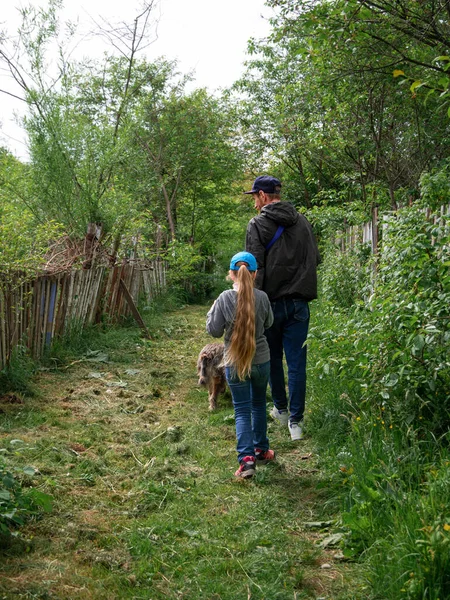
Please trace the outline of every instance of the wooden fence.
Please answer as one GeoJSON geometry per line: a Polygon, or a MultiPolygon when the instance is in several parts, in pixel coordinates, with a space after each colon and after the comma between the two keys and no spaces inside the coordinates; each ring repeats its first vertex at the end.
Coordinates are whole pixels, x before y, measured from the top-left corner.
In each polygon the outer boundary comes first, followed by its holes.
{"type": "MultiPolygon", "coordinates": [[[[382,232],[386,227],[386,223],[379,219],[378,210],[375,209],[372,216],[372,220],[363,224],[348,227],[344,231],[338,232],[336,237],[335,242],[342,252],[354,249],[359,243],[370,245],[373,254],[377,254],[382,236],[382,232]]],[[[436,224],[440,222],[443,217],[450,214],[450,204],[441,206],[439,210],[434,212],[427,208],[423,210],[425,219],[432,220],[436,224]]]]}
{"type": "Polygon", "coordinates": [[[31,281],[23,281],[3,283],[0,278],[0,368],[4,367],[10,359],[13,349],[20,345],[28,349],[34,358],[39,358],[50,346],[54,337],[62,334],[70,324],[76,324],[81,327],[97,322],[105,315],[113,322],[132,313],[141,326],[145,328],[137,309],[137,305],[140,298],[149,304],[166,289],[166,271],[164,261],[155,261],[150,264],[143,266],[138,263],[116,266],[111,268],[100,266],[84,270],[74,270],[53,275],[42,275],[31,281]]]}

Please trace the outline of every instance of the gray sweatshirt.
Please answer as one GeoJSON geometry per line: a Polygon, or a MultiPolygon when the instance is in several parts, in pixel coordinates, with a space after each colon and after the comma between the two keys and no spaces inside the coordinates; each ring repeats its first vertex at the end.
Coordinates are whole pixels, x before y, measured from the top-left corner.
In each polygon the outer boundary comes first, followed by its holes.
{"type": "MultiPolygon", "coordinates": [[[[237,292],[234,290],[226,290],[220,294],[212,306],[207,315],[206,328],[207,332],[214,337],[219,338],[225,333],[224,339],[225,351],[229,346],[233,329],[237,300],[237,292]]],[[[273,315],[269,299],[265,292],[255,289],[255,319],[256,351],[253,360],[253,365],[262,364],[270,360],[270,356],[268,344],[263,331],[273,324],[273,315]]]]}

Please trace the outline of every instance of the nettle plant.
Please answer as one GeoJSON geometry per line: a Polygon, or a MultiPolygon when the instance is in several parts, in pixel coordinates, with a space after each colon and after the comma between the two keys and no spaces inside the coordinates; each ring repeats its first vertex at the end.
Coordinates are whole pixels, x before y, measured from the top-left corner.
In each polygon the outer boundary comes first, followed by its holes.
{"type": "Polygon", "coordinates": [[[40,513],[50,511],[52,507],[52,497],[29,485],[31,479],[37,472],[35,468],[31,466],[20,467],[8,465],[4,457],[11,453],[16,453],[16,447],[23,447],[23,442],[19,440],[11,440],[6,448],[0,448],[0,538],[6,539],[13,535],[17,535],[17,530],[25,523],[27,519],[40,513]]]}

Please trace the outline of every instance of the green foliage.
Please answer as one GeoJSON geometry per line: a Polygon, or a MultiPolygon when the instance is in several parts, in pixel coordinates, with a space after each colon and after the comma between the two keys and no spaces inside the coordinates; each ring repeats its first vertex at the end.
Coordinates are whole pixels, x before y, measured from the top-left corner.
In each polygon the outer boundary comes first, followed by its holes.
{"type": "Polygon", "coordinates": [[[333,191],[349,202],[355,202],[366,210],[375,205],[394,208],[417,197],[419,178],[424,169],[449,155],[448,139],[450,122],[442,115],[448,107],[448,21],[445,3],[386,2],[350,1],[269,0],[269,5],[277,9],[272,21],[273,29],[268,39],[250,42],[249,48],[251,55],[245,77],[235,85],[243,99],[239,113],[243,131],[248,134],[249,165],[252,171],[269,169],[283,181],[285,197],[296,204],[309,207],[333,191]],[[405,69],[407,64],[409,76],[422,82],[420,89],[417,82],[409,94],[393,75],[393,71],[405,69]],[[426,105],[422,101],[433,86],[437,93],[428,94],[426,105]],[[436,21],[432,34],[428,23],[436,21]]]}
{"type": "MultiPolygon", "coordinates": [[[[448,595],[449,579],[450,507],[446,490],[449,463],[448,426],[450,415],[450,365],[448,361],[450,286],[449,224],[448,217],[437,215],[427,219],[424,211],[417,206],[404,209],[384,220],[383,242],[378,260],[375,288],[367,303],[359,303],[343,312],[338,292],[339,272],[337,267],[333,278],[335,295],[324,293],[319,312],[320,324],[312,327],[309,347],[312,354],[310,384],[317,399],[309,417],[311,428],[328,454],[337,496],[342,504],[342,528],[346,534],[343,550],[348,557],[363,555],[371,570],[373,589],[384,597],[415,600],[444,598],[448,595]]],[[[324,286],[329,284],[329,271],[335,268],[334,257],[329,254],[324,265],[324,286]]],[[[348,264],[343,258],[340,282],[344,285],[348,264]]]]}
{"type": "Polygon", "coordinates": [[[201,303],[215,296],[219,290],[223,291],[225,285],[225,280],[232,251],[218,246],[216,256],[208,259],[201,255],[199,246],[194,246],[176,240],[170,243],[164,257],[168,265],[167,278],[167,283],[170,290],[174,291],[183,302],[192,303],[201,303]]]}
{"type": "Polygon", "coordinates": [[[0,147],[0,205],[8,204],[8,205],[21,202],[27,195],[30,172],[29,168],[13,156],[7,149],[0,147]]]}
{"type": "Polygon", "coordinates": [[[235,206],[228,194],[239,177],[241,159],[239,150],[232,142],[232,129],[224,105],[201,89],[189,94],[185,92],[186,78],[179,77],[175,64],[162,60],[152,63],[134,60],[130,83],[134,94],[117,105],[129,74],[127,60],[108,57],[105,64],[78,65],[65,79],[63,89],[52,98],[46,97],[47,111],[44,120],[39,112],[27,121],[27,129],[31,139],[35,199],[33,207],[37,214],[51,215],[58,214],[70,230],[83,235],[89,222],[101,223],[104,231],[113,238],[118,234],[126,237],[139,235],[141,247],[154,253],[176,238],[188,243],[201,243],[204,252],[209,251],[224,229],[223,223],[235,206]],[[118,112],[111,111],[111,102],[118,112]]]}
{"type": "Polygon", "coordinates": [[[14,349],[7,365],[2,369],[0,369],[0,394],[11,392],[20,392],[29,395],[33,395],[33,388],[32,379],[36,372],[36,364],[30,357],[27,348],[21,345],[17,345],[14,349]]]}
{"type": "Polygon", "coordinates": [[[62,226],[55,221],[49,220],[44,224],[37,223],[32,213],[28,210],[15,204],[5,204],[0,207],[0,271],[3,276],[3,283],[13,284],[17,279],[18,273],[32,273],[43,267],[45,263],[45,254],[50,243],[62,235],[63,231],[62,226]]]}
{"type": "Polygon", "coordinates": [[[356,249],[346,252],[342,252],[337,249],[329,250],[327,254],[327,259],[322,269],[322,292],[328,301],[332,303],[334,307],[347,309],[351,307],[356,303],[363,300],[364,296],[368,295],[370,271],[369,266],[365,264],[364,259],[367,263],[367,247],[360,246],[360,249],[356,249]]]}
{"type": "MultiPolygon", "coordinates": [[[[440,435],[449,416],[450,406],[446,399],[450,398],[450,384],[447,347],[449,339],[448,308],[450,301],[450,289],[448,243],[448,219],[443,217],[440,223],[435,224],[418,208],[401,210],[397,215],[385,220],[384,236],[375,289],[367,307],[357,307],[352,318],[340,324],[342,330],[336,330],[334,339],[344,338],[351,341],[357,360],[350,369],[347,363],[349,352],[338,353],[339,345],[326,352],[321,367],[339,377],[351,377],[354,388],[361,386],[362,399],[384,406],[395,412],[402,424],[419,426],[421,418],[436,435],[440,435]]],[[[339,271],[329,278],[330,266],[325,266],[325,282],[332,282],[331,295],[339,298],[339,271]]],[[[341,262],[346,271],[342,272],[341,283],[343,288],[348,274],[348,261],[344,257],[341,262]]]]}
{"type": "Polygon", "coordinates": [[[444,217],[435,224],[432,219],[426,221],[423,211],[416,209],[404,209],[397,216],[386,221],[384,239],[379,271],[380,283],[370,305],[372,312],[379,315],[379,321],[376,325],[376,336],[379,340],[377,373],[373,388],[402,418],[405,423],[424,418],[427,428],[437,435],[446,430],[444,424],[450,416],[450,373],[448,361],[448,345],[450,338],[448,318],[448,307],[450,303],[449,245],[450,235],[448,217],[444,217]]]}
{"type": "Polygon", "coordinates": [[[330,251],[334,252],[334,245],[340,236],[349,226],[360,225],[370,219],[370,217],[359,204],[346,202],[342,194],[330,189],[327,193],[320,193],[315,196],[312,208],[303,211],[312,225],[321,253],[325,255],[330,251]]]}
{"type": "Polygon", "coordinates": [[[165,257],[169,267],[168,277],[171,285],[179,285],[190,278],[200,267],[201,261],[201,257],[196,248],[191,245],[175,240],[169,246],[165,257]]]}
{"type": "Polygon", "coordinates": [[[184,85],[172,80],[175,74],[171,73],[161,89],[148,94],[141,102],[134,127],[135,145],[131,150],[134,160],[130,167],[139,174],[130,191],[140,206],[145,207],[150,204],[153,218],[157,223],[164,223],[169,240],[177,239],[194,244],[200,244],[202,253],[206,254],[214,250],[218,240],[223,239],[227,220],[236,210],[236,204],[232,198],[233,190],[240,176],[242,156],[233,138],[233,125],[225,105],[201,89],[186,95],[184,85]]]}
{"type": "Polygon", "coordinates": [[[44,257],[50,243],[62,235],[63,229],[57,221],[48,219],[44,222],[39,222],[27,206],[29,195],[29,184],[30,170],[7,151],[0,148],[0,263],[1,285],[14,285],[21,277],[34,272],[44,264],[44,257]]]}
{"type": "Polygon", "coordinates": [[[432,209],[438,209],[442,206],[446,206],[450,205],[450,160],[447,159],[440,165],[436,167],[429,172],[424,172],[421,177],[420,181],[421,195],[421,199],[423,206],[432,209]]]}
{"type": "MultiPolygon", "coordinates": [[[[119,112],[121,97],[126,86],[127,68],[126,59],[117,60],[107,57],[104,64],[76,65],[66,75],[61,89],[38,99],[39,105],[43,104],[44,109],[32,109],[32,114],[25,123],[30,138],[32,165],[33,211],[48,218],[58,215],[69,231],[84,235],[88,222],[101,223],[105,232],[120,228],[127,219],[133,218],[135,211],[130,195],[119,183],[121,165],[129,154],[127,147],[131,143],[130,120],[125,120],[125,113],[133,108],[124,98],[120,113],[111,110],[110,98],[115,97],[115,109],[119,112]],[[97,89],[100,76],[104,82],[104,90],[97,89]]],[[[142,67],[134,73],[133,85],[141,87],[144,75],[142,67]]],[[[167,67],[163,64],[154,66],[155,75],[167,67]]]]}
{"type": "Polygon", "coordinates": [[[15,466],[8,467],[4,457],[20,448],[24,444],[19,440],[11,440],[8,446],[0,449],[0,538],[6,539],[13,534],[17,528],[23,525],[28,518],[38,515],[41,511],[49,512],[53,506],[51,497],[35,488],[24,488],[22,483],[35,475],[36,471],[32,466],[19,467],[15,466]]]}
{"type": "Polygon", "coordinates": [[[353,248],[344,252],[339,249],[341,236],[345,236],[345,232],[348,227],[362,224],[367,217],[362,209],[351,203],[343,201],[342,194],[331,192],[317,194],[314,200],[315,206],[304,212],[313,227],[323,259],[321,273],[322,295],[337,308],[349,308],[364,297],[369,295],[370,275],[370,259],[371,250],[369,245],[360,243],[353,248]]]}

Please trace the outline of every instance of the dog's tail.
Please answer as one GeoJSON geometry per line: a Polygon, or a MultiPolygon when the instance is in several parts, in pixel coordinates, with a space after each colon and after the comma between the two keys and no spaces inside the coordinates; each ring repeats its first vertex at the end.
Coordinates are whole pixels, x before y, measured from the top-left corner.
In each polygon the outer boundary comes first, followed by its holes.
{"type": "Polygon", "coordinates": [[[199,358],[198,361],[198,372],[199,376],[198,385],[202,385],[206,386],[207,384],[206,373],[207,359],[207,355],[202,353],[199,358]]]}

